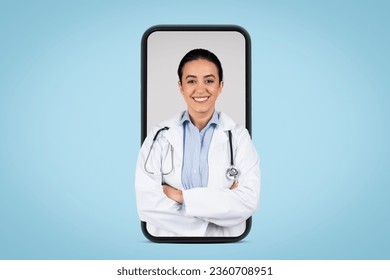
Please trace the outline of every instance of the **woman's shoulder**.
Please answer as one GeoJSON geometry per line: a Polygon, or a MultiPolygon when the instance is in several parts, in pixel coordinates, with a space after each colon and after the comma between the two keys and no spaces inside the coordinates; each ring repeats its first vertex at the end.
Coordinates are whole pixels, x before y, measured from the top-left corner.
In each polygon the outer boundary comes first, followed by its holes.
{"type": "Polygon", "coordinates": [[[165,120],[161,122],[156,125],[154,125],[149,133],[150,134],[154,134],[159,130],[165,127],[169,128],[168,129],[172,128],[177,127],[180,125],[180,121],[181,117],[183,114],[183,112],[179,112],[181,113],[177,113],[170,118],[165,120]]]}
{"type": "Polygon", "coordinates": [[[251,139],[251,137],[248,130],[242,125],[238,123],[237,123],[230,117],[225,113],[221,112],[220,115],[220,129],[224,131],[226,131],[230,130],[232,133],[235,142],[237,143],[241,143],[251,139]]]}
{"type": "Polygon", "coordinates": [[[183,112],[176,114],[170,118],[155,125],[148,131],[147,136],[145,142],[151,142],[153,138],[154,139],[157,134],[159,135],[157,140],[165,139],[165,136],[168,131],[170,133],[177,130],[180,126],[180,120],[183,113],[183,112]]]}
{"type": "Polygon", "coordinates": [[[237,133],[238,132],[242,132],[246,130],[244,126],[240,124],[235,122],[230,116],[223,112],[221,112],[219,113],[220,123],[220,129],[224,130],[225,131],[231,130],[233,133],[233,131],[237,133]]]}
{"type": "Polygon", "coordinates": [[[183,114],[183,112],[179,112],[181,113],[177,113],[170,118],[158,124],[157,126],[162,127],[176,127],[180,125],[180,121],[183,114]]]}

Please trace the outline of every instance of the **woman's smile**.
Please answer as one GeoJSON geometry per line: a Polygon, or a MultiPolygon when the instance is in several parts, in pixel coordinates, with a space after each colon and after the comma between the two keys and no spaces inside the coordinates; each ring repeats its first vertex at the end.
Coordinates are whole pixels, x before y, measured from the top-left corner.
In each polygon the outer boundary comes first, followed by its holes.
{"type": "Polygon", "coordinates": [[[209,100],[209,97],[207,96],[203,97],[193,97],[193,98],[196,102],[203,103],[209,100]]]}

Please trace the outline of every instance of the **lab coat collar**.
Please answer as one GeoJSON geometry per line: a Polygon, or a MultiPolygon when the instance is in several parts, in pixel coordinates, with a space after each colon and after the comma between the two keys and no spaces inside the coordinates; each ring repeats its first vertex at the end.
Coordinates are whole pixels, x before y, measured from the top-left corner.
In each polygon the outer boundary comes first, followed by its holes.
{"type": "MultiPolygon", "coordinates": [[[[219,120],[219,113],[215,111],[214,111],[212,116],[211,118],[206,125],[202,130],[207,129],[210,125],[215,124],[213,125],[218,125],[220,121],[219,120]]],[[[187,109],[182,115],[180,122],[180,125],[182,125],[187,122],[189,122],[193,125],[194,125],[191,120],[187,109]]]]}
{"type": "MultiPolygon", "coordinates": [[[[223,130],[224,131],[233,130],[236,125],[236,124],[229,116],[222,112],[219,112],[219,123],[216,128],[223,130]]],[[[167,126],[167,127],[176,129],[177,128],[181,126],[181,120],[185,111],[181,112],[182,113],[177,114],[172,118],[159,125],[162,127],[167,126]]]]}
{"type": "MultiPolygon", "coordinates": [[[[183,146],[183,127],[181,124],[181,120],[184,112],[182,112],[171,119],[166,121],[161,124],[162,127],[166,126],[170,128],[165,134],[166,139],[170,142],[173,147],[175,147],[181,151],[183,146]]],[[[222,112],[219,112],[219,123],[216,127],[213,136],[210,147],[211,149],[221,144],[225,143],[228,138],[226,131],[235,129],[236,124],[229,116],[222,112]]]]}

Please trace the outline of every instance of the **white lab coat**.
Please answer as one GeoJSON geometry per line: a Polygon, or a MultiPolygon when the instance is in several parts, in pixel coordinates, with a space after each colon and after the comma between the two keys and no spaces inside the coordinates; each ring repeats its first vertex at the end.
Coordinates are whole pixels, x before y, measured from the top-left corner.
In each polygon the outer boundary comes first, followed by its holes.
{"type": "Polygon", "coordinates": [[[254,212],[258,205],[260,188],[260,175],[259,158],[247,130],[242,126],[237,124],[224,113],[220,113],[220,123],[215,128],[208,152],[209,176],[208,187],[183,190],[182,186],[181,174],[183,150],[183,127],[180,123],[181,114],[155,127],[145,140],[139,153],[136,170],[135,183],[136,197],[138,213],[141,220],[146,222],[148,232],[154,236],[188,236],[192,237],[211,236],[224,236],[235,237],[239,236],[245,231],[246,221],[254,212]],[[235,167],[239,170],[238,187],[233,190],[229,189],[233,182],[226,177],[226,171],[230,165],[230,158],[228,130],[232,130],[232,136],[235,167]],[[163,182],[183,191],[184,204],[182,205],[165,196],[162,190],[163,182]],[[155,174],[150,174],[145,171],[144,165],[155,133],[164,126],[169,126],[169,130],[162,131],[157,138],[147,163],[147,170],[155,174]],[[161,175],[171,170],[172,162],[170,147],[173,147],[173,171],[167,175],[161,175]]]}

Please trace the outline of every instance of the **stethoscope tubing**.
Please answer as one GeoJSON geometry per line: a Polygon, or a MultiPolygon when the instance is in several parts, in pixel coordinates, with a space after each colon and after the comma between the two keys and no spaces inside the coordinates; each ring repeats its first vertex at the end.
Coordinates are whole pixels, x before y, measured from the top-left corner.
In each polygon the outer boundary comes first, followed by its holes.
{"type": "MultiPolygon", "coordinates": [[[[148,170],[147,167],[147,163],[148,161],[152,150],[155,142],[158,136],[162,131],[167,130],[170,128],[168,127],[163,127],[157,131],[153,139],[146,159],[144,165],[144,170],[148,173],[154,175],[155,173],[148,170]]],[[[170,149],[171,157],[171,170],[167,172],[161,172],[162,175],[168,175],[172,173],[174,169],[173,160],[173,149],[171,145],[170,149]]]]}

